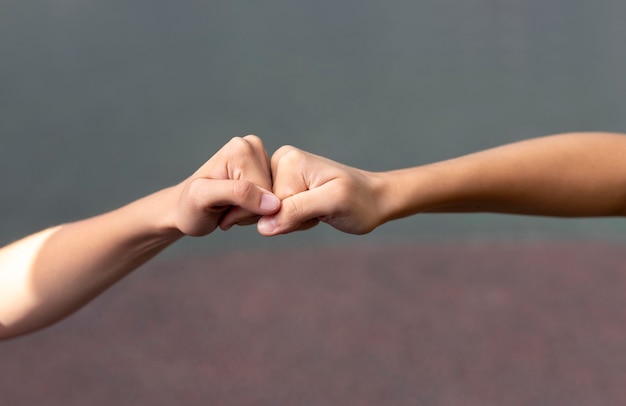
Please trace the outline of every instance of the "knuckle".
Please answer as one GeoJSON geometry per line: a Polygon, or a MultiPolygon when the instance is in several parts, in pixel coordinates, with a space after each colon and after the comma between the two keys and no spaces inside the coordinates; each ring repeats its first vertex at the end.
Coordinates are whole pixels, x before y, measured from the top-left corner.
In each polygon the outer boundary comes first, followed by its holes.
{"type": "Polygon", "coordinates": [[[232,156],[246,155],[252,153],[253,147],[250,141],[244,138],[240,137],[233,137],[225,146],[226,151],[232,156]]]}
{"type": "Polygon", "coordinates": [[[240,181],[236,182],[233,182],[232,186],[232,190],[233,196],[237,201],[247,201],[253,196],[255,189],[253,184],[249,182],[245,181],[240,181]]]}
{"type": "Polygon", "coordinates": [[[307,220],[303,218],[304,212],[303,207],[296,200],[292,199],[288,199],[283,201],[283,206],[281,210],[285,215],[285,219],[288,224],[296,224],[301,223],[307,220]]]}
{"type": "Polygon", "coordinates": [[[191,208],[195,210],[200,210],[204,209],[204,205],[206,190],[203,183],[200,179],[196,178],[191,181],[188,188],[187,197],[187,201],[191,208]]]}
{"type": "Polygon", "coordinates": [[[249,134],[245,136],[242,139],[249,143],[252,147],[263,149],[263,143],[260,137],[257,136],[253,134],[249,134]]]}
{"type": "Polygon", "coordinates": [[[252,142],[240,137],[234,137],[224,148],[224,154],[223,158],[226,162],[233,179],[239,179],[243,176],[243,172],[257,161],[257,155],[256,150],[252,142]]]}
{"type": "Polygon", "coordinates": [[[273,153],[272,160],[276,160],[277,161],[281,160],[283,156],[296,148],[290,145],[284,145],[280,147],[273,153]]]}
{"type": "Polygon", "coordinates": [[[284,164],[290,166],[296,163],[301,161],[304,156],[304,152],[298,148],[288,145],[286,145],[279,148],[274,154],[272,158],[272,163],[277,164],[284,164]]]}
{"type": "Polygon", "coordinates": [[[237,149],[235,150],[242,149],[247,149],[249,146],[249,142],[245,139],[241,137],[233,137],[228,144],[232,149],[237,149]]]}

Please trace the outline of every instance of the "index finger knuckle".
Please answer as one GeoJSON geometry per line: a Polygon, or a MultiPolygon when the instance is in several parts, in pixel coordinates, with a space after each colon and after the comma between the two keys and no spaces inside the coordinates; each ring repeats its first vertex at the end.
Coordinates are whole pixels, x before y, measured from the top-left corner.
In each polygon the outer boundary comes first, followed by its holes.
{"type": "Polygon", "coordinates": [[[237,181],[232,183],[232,190],[233,196],[235,200],[241,202],[250,200],[254,195],[255,190],[255,186],[251,183],[246,181],[237,181]]]}

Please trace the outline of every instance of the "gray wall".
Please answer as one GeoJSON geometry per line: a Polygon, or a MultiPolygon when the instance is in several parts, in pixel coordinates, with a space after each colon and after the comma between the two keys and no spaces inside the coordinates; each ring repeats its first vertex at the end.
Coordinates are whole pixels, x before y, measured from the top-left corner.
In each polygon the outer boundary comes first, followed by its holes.
{"type": "MultiPolygon", "coordinates": [[[[0,242],[5,243],[42,227],[102,212],[185,178],[232,136],[254,133],[263,138],[270,152],[287,143],[365,169],[380,170],[420,164],[519,139],[572,130],[626,131],[626,25],[626,3],[616,0],[584,1],[580,0],[298,1],[164,1],[75,0],[33,1],[1,0],[0,7],[0,182],[2,186],[0,242]]],[[[622,220],[563,220],[491,215],[425,215],[389,224],[365,237],[345,236],[323,225],[310,232],[273,239],[260,238],[252,228],[183,242],[168,251],[173,255],[199,254],[242,247],[260,249],[301,245],[443,239],[623,239],[622,220]]]]}

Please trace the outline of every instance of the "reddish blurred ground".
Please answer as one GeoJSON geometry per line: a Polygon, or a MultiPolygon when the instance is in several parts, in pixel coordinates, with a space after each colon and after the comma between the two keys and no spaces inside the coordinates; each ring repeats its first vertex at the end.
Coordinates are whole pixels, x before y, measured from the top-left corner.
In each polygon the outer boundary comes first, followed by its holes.
{"type": "Polygon", "coordinates": [[[250,253],[177,263],[154,263],[127,279],[72,318],[44,332],[0,344],[0,404],[4,406],[53,405],[134,405],[609,405],[626,404],[626,254],[621,246],[579,243],[539,244],[447,244],[394,247],[365,247],[285,253],[250,253]]]}

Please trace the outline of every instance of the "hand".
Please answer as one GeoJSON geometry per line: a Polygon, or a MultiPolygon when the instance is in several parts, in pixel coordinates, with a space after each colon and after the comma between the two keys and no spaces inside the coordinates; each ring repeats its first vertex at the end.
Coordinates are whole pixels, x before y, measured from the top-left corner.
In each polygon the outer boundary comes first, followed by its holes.
{"type": "Polygon", "coordinates": [[[270,192],[272,184],[268,157],[261,139],[251,134],[242,138],[236,137],[226,144],[190,177],[179,186],[181,190],[175,218],[176,228],[184,234],[192,236],[201,236],[211,233],[218,225],[223,229],[227,229],[236,224],[254,224],[260,216],[272,214],[280,208],[280,200],[270,192]]]}
{"type": "Polygon", "coordinates": [[[384,222],[379,201],[381,184],[377,174],[346,166],[322,157],[311,154],[290,146],[284,146],[275,152],[271,160],[274,194],[282,200],[281,209],[275,214],[262,217],[257,226],[260,233],[269,236],[312,228],[322,221],[343,232],[354,234],[366,234],[384,222]]]}

